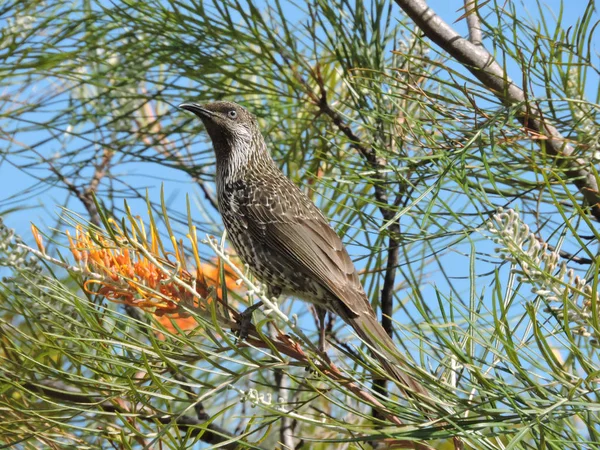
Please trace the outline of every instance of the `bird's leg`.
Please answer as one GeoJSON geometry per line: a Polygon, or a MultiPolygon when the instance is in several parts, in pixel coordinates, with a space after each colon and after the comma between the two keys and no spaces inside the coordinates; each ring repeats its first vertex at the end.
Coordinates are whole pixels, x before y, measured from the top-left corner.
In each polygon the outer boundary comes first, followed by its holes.
{"type": "Polygon", "coordinates": [[[326,343],[327,345],[326,338],[326,324],[325,319],[326,321],[327,310],[321,306],[315,304],[315,310],[318,321],[319,333],[319,339],[318,348],[321,353],[326,353],[326,343]]]}
{"type": "Polygon", "coordinates": [[[252,318],[253,312],[263,306],[263,301],[258,301],[244,310],[239,316],[237,321],[239,325],[238,336],[240,340],[244,340],[248,337],[250,329],[252,325],[252,318]]]}
{"type": "MultiPolygon", "coordinates": [[[[258,309],[263,306],[263,302],[264,301],[260,300],[247,308],[241,313],[238,320],[239,328],[239,337],[242,341],[248,337],[249,331],[252,325],[252,316],[254,312],[258,309]]],[[[274,298],[278,297],[281,293],[281,288],[268,288],[267,296],[270,298],[274,298]]]]}

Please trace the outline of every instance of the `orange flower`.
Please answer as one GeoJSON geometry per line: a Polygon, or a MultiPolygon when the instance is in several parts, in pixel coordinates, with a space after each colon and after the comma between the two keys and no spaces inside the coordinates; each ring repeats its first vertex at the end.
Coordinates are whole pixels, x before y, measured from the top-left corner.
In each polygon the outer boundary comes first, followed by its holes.
{"type": "Polygon", "coordinates": [[[82,226],[77,225],[75,239],[67,232],[71,251],[77,261],[89,271],[105,276],[99,279],[88,279],[84,284],[84,288],[88,293],[101,295],[114,302],[124,303],[153,312],[158,315],[180,311],[179,305],[195,306],[193,292],[174,282],[174,276],[190,285],[195,277],[197,281],[196,292],[201,296],[209,291],[200,270],[200,276],[193,277],[181,264],[174,264],[167,260],[151,253],[150,249],[157,249],[154,239],[155,233],[151,233],[152,241],[150,246],[145,240],[139,241],[126,235],[116,226],[111,236],[84,230],[82,226]],[[131,248],[132,244],[137,244],[137,248],[131,248]],[[154,256],[154,261],[146,255],[154,256]]]}
{"type": "MultiPolygon", "coordinates": [[[[84,283],[84,290],[91,294],[100,295],[111,301],[141,308],[154,314],[159,322],[169,330],[175,331],[171,318],[183,330],[194,328],[198,322],[188,313],[189,309],[205,308],[214,299],[221,303],[223,283],[228,290],[239,290],[235,273],[227,266],[224,271],[225,279],[221,284],[218,261],[201,265],[195,233],[195,227],[191,227],[188,237],[191,244],[192,254],[196,267],[189,269],[183,243],[170,236],[173,252],[166,252],[153,221],[150,222],[149,240],[142,221],[129,215],[131,230],[124,230],[113,220],[109,219],[110,229],[106,232],[87,230],[81,225],[76,226],[74,238],[67,232],[71,252],[85,274],[91,275],[84,283]]],[[[36,227],[32,225],[32,231],[39,250],[45,253],[42,237],[36,227]]]]}
{"type": "MultiPolygon", "coordinates": [[[[183,244],[170,237],[175,252],[166,252],[152,220],[150,228],[150,240],[147,239],[143,222],[135,220],[130,215],[131,231],[122,230],[115,221],[109,220],[111,227],[108,233],[83,229],[82,225],[76,225],[75,238],[67,231],[71,252],[86,274],[94,275],[84,282],[84,290],[91,294],[101,295],[111,301],[141,308],[154,314],[159,317],[166,315],[180,319],[189,317],[189,313],[182,306],[189,308],[205,307],[212,297],[220,301],[221,293],[219,271],[216,264],[201,265],[193,227],[188,238],[191,242],[193,257],[197,265],[196,269],[188,269],[183,244]]],[[[226,270],[225,286],[229,289],[236,289],[235,274],[230,270],[226,270]]],[[[36,227],[32,225],[32,231],[39,250],[45,253],[42,237],[36,227]]],[[[194,321],[184,321],[182,328],[189,328],[194,321]]],[[[160,322],[169,323],[169,319],[160,322]]]]}
{"type": "MultiPolygon", "coordinates": [[[[167,315],[157,317],[156,320],[169,331],[173,333],[178,331],[173,323],[176,322],[178,328],[185,331],[195,328],[198,324],[195,318],[176,314],[165,314],[167,315]]],[[[216,286],[216,290],[217,300],[220,302],[222,298],[222,284],[220,281],[220,273],[217,260],[215,259],[214,264],[205,264],[202,269],[205,285],[216,286]]],[[[226,265],[224,269],[225,277],[225,287],[231,291],[239,291],[240,287],[237,282],[237,277],[231,268],[226,265]]]]}

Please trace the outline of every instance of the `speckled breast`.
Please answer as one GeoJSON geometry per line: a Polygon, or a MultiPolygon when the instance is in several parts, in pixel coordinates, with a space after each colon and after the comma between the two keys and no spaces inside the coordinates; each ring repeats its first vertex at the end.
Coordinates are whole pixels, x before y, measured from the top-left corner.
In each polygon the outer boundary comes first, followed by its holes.
{"type": "MultiPolygon", "coordinates": [[[[254,238],[248,231],[248,219],[240,211],[239,200],[243,200],[243,196],[235,195],[231,186],[225,186],[219,197],[219,207],[229,239],[238,255],[249,267],[254,276],[265,285],[271,295],[277,296],[281,294],[297,297],[310,302],[320,304],[326,303],[328,295],[318,284],[307,275],[291,267],[289,263],[271,250],[269,244],[254,238]]],[[[259,226],[264,227],[270,226],[262,222],[259,226]]]]}

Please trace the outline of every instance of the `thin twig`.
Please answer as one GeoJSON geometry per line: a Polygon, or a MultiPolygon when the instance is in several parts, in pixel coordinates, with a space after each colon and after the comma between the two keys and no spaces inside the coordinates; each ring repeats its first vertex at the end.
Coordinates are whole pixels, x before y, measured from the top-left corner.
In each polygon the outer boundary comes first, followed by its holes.
{"type": "MultiPolygon", "coordinates": [[[[288,414],[281,417],[279,428],[280,443],[287,449],[295,449],[294,438],[294,420],[288,414]]],[[[288,396],[290,387],[289,384],[289,377],[286,376],[281,369],[276,368],[274,371],[275,382],[278,396],[280,401],[284,403],[288,403],[288,396]]]]}
{"type": "MultiPolygon", "coordinates": [[[[276,394],[279,403],[284,404],[289,404],[289,399],[290,381],[288,377],[281,368],[276,367],[273,372],[275,383],[276,394]]],[[[294,420],[290,417],[286,415],[281,417],[279,427],[279,438],[283,448],[292,449],[295,447],[293,434],[294,430],[294,420]]],[[[269,325],[271,336],[276,337],[279,332],[271,321],[269,325]]]]}
{"type": "Polygon", "coordinates": [[[79,188],[71,181],[67,178],[49,161],[47,162],[50,169],[73,195],[78,199],[79,199],[87,211],[90,217],[90,222],[99,227],[101,223],[101,219],[95,203],[92,196],[85,191],[79,188]]]}
{"type": "Polygon", "coordinates": [[[101,224],[101,218],[94,200],[94,196],[102,179],[106,174],[114,152],[109,150],[105,149],[101,161],[96,167],[93,175],[87,187],[83,189],[79,188],[56,168],[51,160],[36,152],[48,165],[51,172],[55,174],[59,180],[63,183],[69,192],[70,192],[82,203],[89,215],[91,223],[99,227],[101,224]]]}
{"type": "MultiPolygon", "coordinates": [[[[107,149],[103,150],[103,155],[100,162],[96,167],[93,175],[88,186],[85,190],[85,196],[91,199],[96,193],[99,185],[102,179],[106,174],[111,161],[114,155],[114,151],[107,149]]],[[[94,225],[99,226],[99,223],[94,225]]]]}
{"type": "Polygon", "coordinates": [[[180,373],[174,373],[173,375],[174,379],[180,382],[181,389],[184,391],[189,401],[193,404],[197,419],[203,421],[210,419],[210,417],[206,411],[202,402],[198,400],[198,395],[187,383],[184,376],[180,373]]]}
{"type": "Polygon", "coordinates": [[[107,277],[98,273],[90,271],[86,268],[71,265],[61,260],[54,258],[50,256],[44,252],[40,251],[21,243],[16,243],[17,247],[21,248],[27,251],[41,259],[49,262],[62,268],[69,270],[70,272],[77,273],[84,275],[91,278],[102,280],[106,279],[107,277]]]}

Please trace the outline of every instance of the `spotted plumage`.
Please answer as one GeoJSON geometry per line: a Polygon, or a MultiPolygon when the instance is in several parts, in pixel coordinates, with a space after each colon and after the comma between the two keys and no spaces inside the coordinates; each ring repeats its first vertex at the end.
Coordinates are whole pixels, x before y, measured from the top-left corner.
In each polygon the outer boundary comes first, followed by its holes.
{"type": "Polygon", "coordinates": [[[372,349],[384,368],[400,383],[415,393],[425,394],[425,390],[414,380],[405,374],[401,368],[403,364],[394,343],[379,323],[364,291],[352,261],[338,236],[320,211],[305,194],[282,173],[271,158],[255,117],[239,105],[231,102],[220,101],[203,105],[184,103],[180,107],[196,114],[203,122],[211,138],[215,152],[217,169],[216,178],[219,207],[229,239],[241,258],[261,281],[274,293],[282,293],[309,301],[341,316],[372,349]]]}

